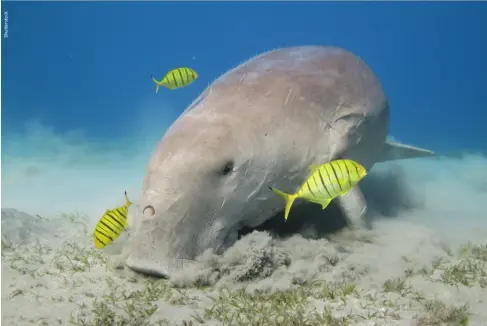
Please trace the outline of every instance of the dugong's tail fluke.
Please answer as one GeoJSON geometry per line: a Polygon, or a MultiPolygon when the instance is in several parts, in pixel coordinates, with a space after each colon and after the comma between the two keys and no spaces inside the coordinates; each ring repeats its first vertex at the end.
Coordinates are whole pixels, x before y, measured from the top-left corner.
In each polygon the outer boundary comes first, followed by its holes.
{"type": "Polygon", "coordinates": [[[384,144],[383,150],[381,155],[377,161],[378,162],[382,162],[396,160],[412,158],[424,157],[431,156],[436,156],[436,154],[432,151],[425,149],[404,144],[396,142],[389,140],[387,140],[384,144]]]}

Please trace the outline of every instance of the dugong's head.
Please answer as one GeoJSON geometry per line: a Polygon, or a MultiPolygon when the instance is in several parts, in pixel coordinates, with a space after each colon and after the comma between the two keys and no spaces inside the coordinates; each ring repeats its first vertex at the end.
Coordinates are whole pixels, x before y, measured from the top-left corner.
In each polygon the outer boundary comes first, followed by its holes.
{"type": "MultiPolygon", "coordinates": [[[[251,124],[256,122],[244,121],[235,116],[231,117],[225,116],[212,110],[204,110],[200,107],[186,113],[171,126],[151,157],[144,182],[142,195],[137,204],[134,233],[127,265],[137,271],[153,275],[168,276],[193,260],[206,249],[210,248],[216,251],[222,251],[237,240],[237,232],[247,221],[249,214],[257,215],[265,210],[265,202],[270,193],[264,183],[272,168],[272,148],[268,149],[270,155],[264,156],[252,155],[258,138],[262,139],[266,137],[265,131],[258,135],[248,132],[251,124]]],[[[201,105],[222,105],[206,100],[201,105]]],[[[260,128],[254,128],[255,133],[260,128]]]]}

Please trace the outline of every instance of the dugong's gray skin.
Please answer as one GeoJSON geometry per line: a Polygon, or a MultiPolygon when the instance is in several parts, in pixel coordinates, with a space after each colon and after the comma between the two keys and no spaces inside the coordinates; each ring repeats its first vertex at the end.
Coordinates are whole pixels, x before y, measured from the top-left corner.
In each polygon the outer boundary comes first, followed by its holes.
{"type": "MultiPolygon", "coordinates": [[[[360,58],[340,48],[315,46],[305,46],[279,49],[262,54],[244,63],[217,79],[169,128],[150,159],[141,197],[137,204],[136,222],[127,265],[136,271],[155,275],[168,276],[209,248],[220,252],[236,241],[238,230],[243,227],[255,227],[284,209],[284,200],[269,190],[269,185],[290,193],[295,192],[308,175],[309,164],[321,164],[337,158],[350,158],[370,169],[376,161],[432,155],[429,151],[386,141],[389,118],[388,102],[379,81],[360,58]]],[[[335,200],[352,228],[362,227],[362,216],[366,207],[360,190],[357,186],[346,195],[335,200]]],[[[299,218],[291,212],[290,219],[299,218]]]]}

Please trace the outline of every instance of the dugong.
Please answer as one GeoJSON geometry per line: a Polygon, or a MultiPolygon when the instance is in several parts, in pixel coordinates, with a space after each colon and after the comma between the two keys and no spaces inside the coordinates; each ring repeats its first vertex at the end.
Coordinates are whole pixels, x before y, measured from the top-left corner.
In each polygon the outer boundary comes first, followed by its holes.
{"type": "MultiPolygon", "coordinates": [[[[236,241],[238,229],[256,227],[284,209],[284,200],[269,190],[270,186],[293,194],[306,178],[311,164],[321,164],[338,158],[347,158],[357,161],[368,170],[377,162],[390,160],[434,155],[432,151],[388,141],[389,108],[387,99],[379,81],[363,60],[344,49],[324,46],[301,46],[273,50],[254,57],[219,77],[190,105],[168,129],[150,158],[135,218],[134,228],[126,264],[132,269],[142,273],[167,277],[179,270],[207,249],[220,253],[236,241]]],[[[344,196],[335,200],[352,229],[364,227],[363,217],[366,207],[360,188],[356,187],[344,196]]],[[[291,219],[300,218],[294,214],[291,219]]]]}

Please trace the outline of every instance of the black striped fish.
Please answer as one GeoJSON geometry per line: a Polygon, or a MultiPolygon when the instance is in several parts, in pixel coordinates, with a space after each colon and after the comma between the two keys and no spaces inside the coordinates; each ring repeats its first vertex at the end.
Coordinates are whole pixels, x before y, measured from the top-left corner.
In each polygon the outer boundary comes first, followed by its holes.
{"type": "Polygon", "coordinates": [[[167,73],[161,81],[157,81],[152,75],[151,77],[153,81],[156,85],[156,95],[160,86],[163,86],[171,90],[183,87],[188,85],[198,78],[198,74],[192,69],[187,67],[181,67],[172,70],[167,73]]]}
{"type": "Polygon", "coordinates": [[[273,192],[283,197],[286,201],[285,212],[285,220],[287,220],[290,209],[295,199],[300,198],[314,203],[321,204],[324,210],[334,198],[345,195],[351,189],[361,180],[364,178],[367,173],[364,167],[358,163],[347,159],[333,161],[320,165],[311,165],[309,168],[311,174],[295,194],[288,194],[274,188],[269,187],[273,192]]]}
{"type": "Polygon", "coordinates": [[[98,223],[95,228],[94,235],[94,239],[95,247],[99,249],[103,248],[113,242],[128,225],[127,214],[128,216],[128,209],[132,204],[129,200],[126,191],[125,194],[126,204],[120,207],[110,210],[106,210],[104,214],[98,223]]]}

